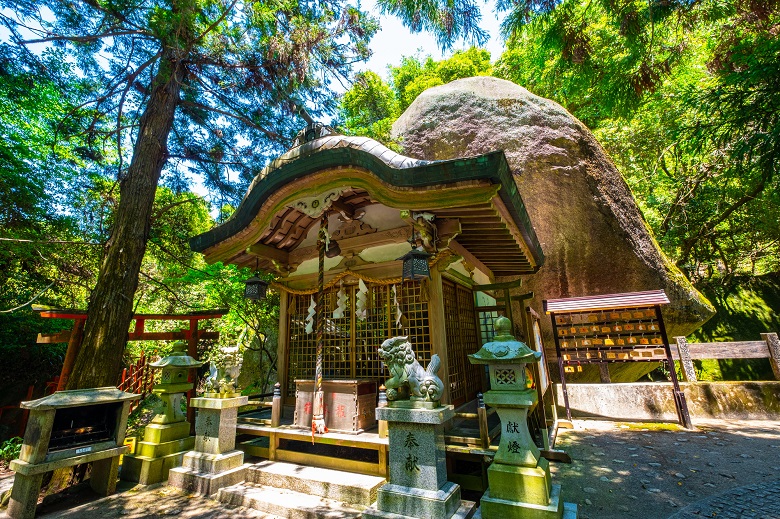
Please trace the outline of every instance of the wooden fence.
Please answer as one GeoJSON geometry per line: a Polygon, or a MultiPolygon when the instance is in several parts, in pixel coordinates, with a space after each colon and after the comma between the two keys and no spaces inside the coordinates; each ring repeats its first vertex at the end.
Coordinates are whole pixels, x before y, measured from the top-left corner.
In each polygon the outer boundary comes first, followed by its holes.
{"type": "Polygon", "coordinates": [[[120,376],[120,381],[117,386],[120,390],[142,395],[141,399],[136,400],[131,403],[130,412],[149,394],[150,394],[155,383],[154,374],[149,365],[149,360],[142,351],[141,355],[135,363],[128,368],[124,368],[120,376]]]}
{"type": "Polygon", "coordinates": [[[780,340],[777,333],[762,333],[760,341],[728,342],[696,343],[688,343],[685,337],[675,337],[677,344],[670,344],[672,356],[680,360],[684,380],[691,382],[697,382],[696,372],[692,361],[707,359],[745,359],[768,358],[770,362],[775,378],[780,381],[780,340]]]}

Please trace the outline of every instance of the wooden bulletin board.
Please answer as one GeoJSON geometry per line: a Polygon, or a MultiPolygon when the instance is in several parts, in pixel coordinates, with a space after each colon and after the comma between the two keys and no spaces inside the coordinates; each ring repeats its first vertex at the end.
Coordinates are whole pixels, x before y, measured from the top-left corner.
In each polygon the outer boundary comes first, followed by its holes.
{"type": "Polygon", "coordinates": [[[549,300],[543,302],[545,310],[551,317],[565,406],[568,419],[572,420],[566,384],[566,374],[582,370],[582,365],[627,362],[652,362],[667,361],[674,390],[674,399],[680,423],[687,428],[692,428],[684,394],[679,386],[661,312],[661,305],[670,303],[663,290],[651,291],[549,300]]]}

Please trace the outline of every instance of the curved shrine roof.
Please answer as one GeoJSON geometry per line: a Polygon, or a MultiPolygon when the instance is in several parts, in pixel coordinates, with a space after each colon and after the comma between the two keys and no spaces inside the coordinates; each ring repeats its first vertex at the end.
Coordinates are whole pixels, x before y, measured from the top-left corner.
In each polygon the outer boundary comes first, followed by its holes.
{"type": "MultiPolygon", "coordinates": [[[[209,263],[220,261],[242,265],[254,264],[247,251],[248,246],[263,244],[288,252],[301,242],[269,237],[269,227],[273,227],[269,211],[279,212],[274,221],[287,220],[305,232],[314,220],[300,213],[293,219],[289,214],[295,209],[281,209],[289,206],[290,193],[286,202],[281,200],[282,194],[310,177],[315,186],[350,185],[353,193],[377,200],[389,206],[417,211],[431,210],[445,214],[447,218],[458,217],[458,206],[473,213],[478,210],[483,212],[492,206],[487,205],[491,195],[505,211],[504,227],[514,227],[506,231],[523,251],[515,268],[498,268],[495,275],[508,275],[535,272],[544,262],[543,253],[502,151],[462,159],[429,161],[406,157],[369,138],[337,135],[332,135],[312,140],[290,150],[271,162],[251,183],[242,201],[231,218],[222,224],[190,240],[191,249],[204,254],[209,263]],[[451,197],[432,202],[431,190],[476,191],[475,185],[490,195],[488,199],[470,203],[451,197]],[[322,174],[323,178],[312,178],[322,174]]],[[[473,229],[477,235],[480,227],[473,229]]],[[[468,243],[468,235],[462,237],[468,243]]]]}

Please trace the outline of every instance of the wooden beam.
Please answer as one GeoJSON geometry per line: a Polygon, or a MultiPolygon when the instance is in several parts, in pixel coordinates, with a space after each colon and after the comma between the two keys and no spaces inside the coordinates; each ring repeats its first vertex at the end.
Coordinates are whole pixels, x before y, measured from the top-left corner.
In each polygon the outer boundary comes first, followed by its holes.
{"type": "MultiPolygon", "coordinates": [[[[228,313],[230,309],[216,309],[210,310],[194,311],[182,314],[135,314],[133,319],[166,320],[189,320],[193,318],[204,319],[218,318],[228,313]]],[[[65,309],[47,309],[45,310],[40,310],[40,317],[45,318],[77,319],[85,319],[87,315],[87,310],[65,309]]]]}
{"type": "MultiPolygon", "coordinates": [[[[407,240],[410,236],[411,230],[408,225],[396,228],[363,235],[350,238],[343,238],[338,241],[340,247],[342,251],[346,252],[351,250],[358,254],[366,248],[395,243],[400,243],[407,240]]],[[[296,249],[289,253],[289,260],[290,264],[298,265],[307,259],[311,259],[317,257],[317,250],[316,246],[311,246],[296,249]]]]}
{"type": "Polygon", "coordinates": [[[491,269],[486,266],[483,262],[472,254],[469,250],[464,247],[456,240],[452,240],[449,244],[449,248],[456,254],[464,258],[469,263],[487,275],[490,280],[494,280],[494,275],[491,269]]]}
{"type": "Polygon", "coordinates": [[[71,335],[71,330],[65,330],[57,333],[51,334],[43,334],[39,333],[36,342],[39,344],[50,344],[65,343],[69,342],[71,335]]]}
{"type": "Polygon", "coordinates": [[[515,239],[520,249],[534,268],[538,268],[540,266],[533,264],[534,257],[519,228],[517,228],[513,217],[504,203],[499,196],[494,196],[492,201],[502,219],[504,224],[515,239]]]}
{"type": "MultiPolygon", "coordinates": [[[[132,332],[128,334],[128,341],[168,340],[178,340],[189,341],[190,337],[189,330],[184,331],[168,332],[132,332]]],[[[197,338],[211,340],[218,340],[219,336],[219,331],[198,331],[197,338]]]]}
{"type": "Polygon", "coordinates": [[[510,281],[499,283],[480,285],[476,285],[472,287],[473,291],[488,291],[508,289],[517,288],[521,286],[522,280],[518,278],[518,279],[510,281]]]}
{"type": "Polygon", "coordinates": [[[62,390],[66,389],[67,382],[71,374],[83,340],[83,334],[86,318],[83,318],[75,320],[73,329],[70,336],[58,383],[57,390],[62,390]]]}
{"type": "Polygon", "coordinates": [[[503,226],[498,222],[494,223],[474,222],[470,221],[466,221],[462,223],[462,227],[463,231],[478,230],[502,230],[503,226]]]}
{"type": "Polygon", "coordinates": [[[260,243],[249,246],[246,250],[247,253],[264,258],[281,262],[286,265],[289,261],[289,253],[271,246],[260,243]]]}

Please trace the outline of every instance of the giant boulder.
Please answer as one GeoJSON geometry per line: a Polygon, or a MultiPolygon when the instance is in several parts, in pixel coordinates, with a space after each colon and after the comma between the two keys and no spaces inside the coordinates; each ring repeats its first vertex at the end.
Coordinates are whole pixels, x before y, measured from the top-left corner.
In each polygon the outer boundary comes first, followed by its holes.
{"type": "Polygon", "coordinates": [[[664,289],[672,302],[663,310],[669,336],[689,334],[715,313],[713,307],[659,249],[640,212],[626,183],[606,153],[586,127],[557,103],[537,96],[510,81],[489,77],[475,77],[456,81],[427,90],[416,99],[393,126],[394,136],[400,139],[404,155],[433,160],[477,155],[496,150],[504,150],[546,258],[545,264],[538,273],[525,279],[523,291],[532,290],[543,299],[649,290],[664,289]]]}

